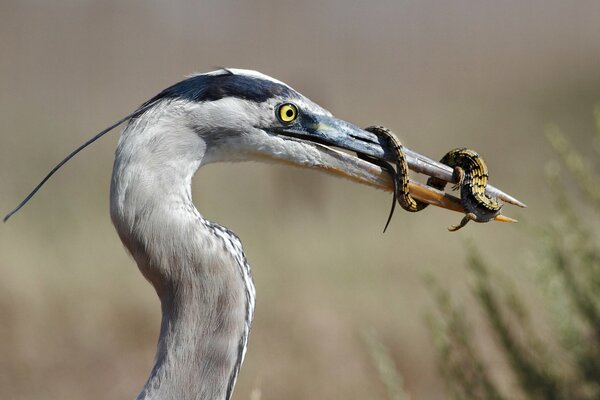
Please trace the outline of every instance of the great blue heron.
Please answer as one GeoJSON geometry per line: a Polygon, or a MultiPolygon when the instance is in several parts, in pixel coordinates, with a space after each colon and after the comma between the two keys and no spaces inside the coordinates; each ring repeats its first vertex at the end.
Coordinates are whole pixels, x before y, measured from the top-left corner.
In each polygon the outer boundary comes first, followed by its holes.
{"type": "MultiPolygon", "coordinates": [[[[272,161],[321,170],[380,188],[391,188],[390,178],[381,168],[345,152],[335,150],[333,146],[379,159],[390,159],[389,150],[373,134],[340,120],[287,85],[257,72],[237,69],[223,69],[192,76],[164,90],[131,114],[90,140],[55,167],[17,209],[24,204],[55,171],[78,151],[122,122],[128,121],[117,147],[110,192],[110,214],[120,238],[137,263],[141,272],[154,287],[161,301],[162,321],[154,368],[137,399],[229,399],[245,355],[255,304],[255,291],[250,269],[237,236],[227,229],[203,218],[191,201],[191,180],[198,168],[209,163],[254,160],[272,161]]],[[[411,169],[452,180],[452,170],[409,151],[411,169]]],[[[437,191],[413,185],[414,195],[421,199],[448,208],[456,208],[456,202],[437,191]]],[[[510,196],[496,190],[495,194],[511,202],[510,196]]]]}

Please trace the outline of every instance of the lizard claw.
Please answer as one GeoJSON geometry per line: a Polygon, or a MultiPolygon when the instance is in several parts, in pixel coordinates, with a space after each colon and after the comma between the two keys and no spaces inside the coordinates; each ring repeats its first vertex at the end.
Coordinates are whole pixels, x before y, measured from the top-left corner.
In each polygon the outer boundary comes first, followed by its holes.
{"type": "Polygon", "coordinates": [[[458,225],[452,225],[447,229],[451,232],[453,232],[457,231],[465,226],[468,222],[472,220],[476,221],[477,219],[476,215],[473,213],[469,213],[467,214],[466,214],[458,225]]]}
{"type": "Polygon", "coordinates": [[[453,175],[455,178],[456,182],[452,187],[453,190],[459,190],[464,181],[465,177],[465,173],[464,169],[458,166],[454,167],[453,175]]]}

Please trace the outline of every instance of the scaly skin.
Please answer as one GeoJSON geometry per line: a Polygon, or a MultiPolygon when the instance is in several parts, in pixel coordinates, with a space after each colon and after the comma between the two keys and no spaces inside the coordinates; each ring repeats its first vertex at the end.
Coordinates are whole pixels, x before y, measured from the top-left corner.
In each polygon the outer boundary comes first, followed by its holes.
{"type": "MultiPolygon", "coordinates": [[[[485,192],[488,178],[488,172],[487,167],[482,158],[475,151],[465,148],[457,148],[447,153],[440,161],[442,163],[454,168],[454,172],[457,178],[455,189],[460,188],[461,198],[461,202],[465,210],[466,214],[459,224],[448,228],[451,231],[456,231],[463,227],[471,220],[478,222],[488,222],[500,213],[502,205],[494,198],[489,197],[485,192]]],[[[437,187],[441,185],[445,186],[445,182],[435,178],[429,178],[428,184],[437,187]]]]}
{"type": "Polygon", "coordinates": [[[371,126],[364,129],[387,141],[392,147],[396,155],[396,172],[393,177],[395,186],[394,195],[396,199],[403,209],[410,212],[417,212],[422,210],[428,206],[428,204],[417,200],[412,197],[409,192],[409,183],[408,166],[402,145],[399,139],[395,136],[393,132],[387,128],[382,126],[371,126]]]}
{"type": "MultiPolygon", "coordinates": [[[[491,198],[485,193],[488,177],[487,167],[482,158],[475,151],[465,148],[457,148],[447,153],[439,162],[454,168],[457,183],[453,186],[455,190],[460,188],[462,206],[465,210],[465,216],[458,225],[449,226],[449,231],[456,231],[462,228],[471,220],[478,222],[487,222],[498,215],[502,207],[495,198],[491,198]]],[[[428,204],[415,199],[410,195],[409,184],[408,166],[404,152],[403,146],[400,141],[390,129],[382,126],[371,126],[364,129],[387,141],[395,153],[395,170],[386,162],[359,153],[358,156],[381,167],[392,176],[394,187],[392,206],[384,230],[386,230],[394,213],[396,200],[403,209],[410,212],[417,212],[426,208],[428,204]]],[[[443,190],[447,183],[440,179],[432,177],[427,181],[427,185],[443,190]]]]}
{"type": "Polygon", "coordinates": [[[394,186],[392,206],[384,229],[384,233],[387,228],[394,212],[396,201],[400,204],[403,209],[410,212],[417,212],[422,210],[429,205],[426,203],[415,199],[410,195],[409,184],[408,166],[402,144],[392,131],[385,127],[381,126],[371,126],[364,129],[388,142],[394,150],[396,158],[396,169],[386,162],[362,154],[358,154],[359,157],[379,166],[391,175],[394,186]]]}

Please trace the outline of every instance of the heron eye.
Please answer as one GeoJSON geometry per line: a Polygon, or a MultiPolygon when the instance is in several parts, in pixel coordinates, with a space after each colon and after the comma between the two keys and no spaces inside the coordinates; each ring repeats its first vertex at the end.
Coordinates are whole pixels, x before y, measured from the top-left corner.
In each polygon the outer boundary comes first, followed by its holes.
{"type": "Polygon", "coordinates": [[[277,114],[279,119],[284,123],[289,123],[293,121],[297,118],[298,114],[298,109],[294,104],[290,103],[286,103],[279,106],[277,114]]]}

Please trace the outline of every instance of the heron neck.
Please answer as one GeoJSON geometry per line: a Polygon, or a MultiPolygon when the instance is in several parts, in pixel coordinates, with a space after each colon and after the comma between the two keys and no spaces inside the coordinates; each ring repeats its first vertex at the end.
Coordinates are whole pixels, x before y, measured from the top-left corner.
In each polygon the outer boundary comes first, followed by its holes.
{"type": "Polygon", "coordinates": [[[126,149],[128,136],[124,134],[118,147],[111,185],[111,217],[121,239],[136,261],[141,272],[154,287],[161,301],[162,317],[159,341],[153,369],[138,399],[200,399],[204,400],[229,399],[242,360],[249,329],[248,283],[240,272],[240,265],[234,255],[227,251],[233,243],[226,243],[227,237],[215,234],[215,226],[203,219],[191,201],[191,177],[200,163],[191,168],[189,164],[179,165],[170,158],[170,163],[163,165],[155,162],[149,165],[142,156],[134,152],[125,157],[119,157],[119,151],[126,149]]]}

